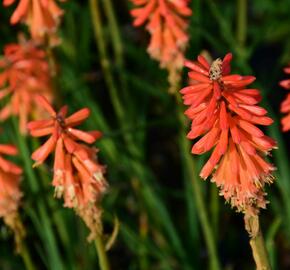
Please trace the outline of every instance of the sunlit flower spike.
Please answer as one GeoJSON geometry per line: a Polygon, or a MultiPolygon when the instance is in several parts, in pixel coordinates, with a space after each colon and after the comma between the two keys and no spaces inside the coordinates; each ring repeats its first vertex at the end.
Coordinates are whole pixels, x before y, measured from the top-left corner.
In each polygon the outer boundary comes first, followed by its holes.
{"type": "Polygon", "coordinates": [[[33,121],[28,124],[31,136],[37,137],[50,136],[49,139],[32,154],[32,158],[35,162],[34,167],[42,164],[53,151],[55,153],[54,162],[53,185],[55,188],[55,193],[56,197],[63,197],[65,207],[74,208],[84,221],[91,231],[90,240],[94,239],[96,235],[101,233],[101,208],[97,205],[107,188],[107,183],[103,175],[105,171],[104,166],[100,165],[97,160],[97,154],[98,150],[93,147],[90,147],[86,144],[91,144],[101,137],[101,133],[97,131],[84,132],[74,127],[84,122],[89,116],[90,112],[88,108],[84,108],[67,117],[67,106],[62,107],[58,113],[54,110],[46,98],[38,95],[37,99],[40,105],[46,110],[49,115],[49,119],[43,120],[33,121]]]}
{"type": "Polygon", "coordinates": [[[262,125],[267,126],[273,123],[272,119],[266,116],[267,111],[256,104],[262,99],[258,89],[247,88],[256,78],[252,76],[243,76],[235,74],[230,75],[232,55],[228,53],[223,60],[217,59],[210,64],[203,56],[199,55],[196,62],[186,61],[184,65],[191,70],[188,74],[192,84],[182,89],[184,104],[190,107],[184,112],[192,122],[191,129],[187,136],[191,140],[201,137],[192,147],[192,154],[203,154],[213,149],[210,157],[200,172],[200,176],[205,179],[210,176],[220,189],[220,194],[235,207],[240,211],[253,215],[257,214],[260,208],[265,208],[266,204],[264,188],[264,183],[271,183],[273,178],[271,172],[275,169],[273,165],[267,162],[264,158],[276,145],[275,141],[264,134],[256,125],[262,125]]]}

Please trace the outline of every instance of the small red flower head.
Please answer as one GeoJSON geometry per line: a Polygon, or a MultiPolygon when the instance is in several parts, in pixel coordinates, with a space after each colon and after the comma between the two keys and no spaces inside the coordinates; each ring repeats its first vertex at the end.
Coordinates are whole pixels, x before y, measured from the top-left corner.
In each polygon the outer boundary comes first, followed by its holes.
{"type": "Polygon", "coordinates": [[[189,0],[131,0],[137,7],[132,10],[131,13],[134,18],[133,26],[139,26],[146,23],[146,27],[152,37],[148,48],[148,52],[152,57],[160,62],[161,67],[168,69],[171,72],[175,72],[183,67],[184,57],[184,53],[189,37],[186,31],[188,27],[188,22],[185,18],[191,15],[192,11],[188,6],[189,0]]]}
{"type": "Polygon", "coordinates": [[[67,118],[67,106],[62,107],[57,114],[47,100],[42,96],[38,96],[37,100],[42,107],[49,113],[50,118],[46,120],[33,121],[28,124],[28,128],[32,137],[38,137],[50,135],[50,138],[39,148],[32,154],[32,159],[36,161],[35,166],[41,164],[46,160],[50,153],[55,152],[54,167],[54,174],[52,183],[55,188],[55,193],[56,197],[64,197],[64,207],[74,208],[79,216],[81,216],[91,231],[89,239],[93,239],[97,233],[100,233],[101,226],[100,223],[101,209],[95,204],[100,201],[102,195],[107,188],[107,184],[103,175],[105,170],[103,166],[98,163],[97,156],[97,149],[85,145],[94,143],[102,134],[98,131],[85,132],[74,128],[88,118],[90,112],[88,108],[81,109],[67,118]]]}
{"type": "Polygon", "coordinates": [[[11,98],[5,107],[0,110],[0,120],[6,120],[11,114],[19,116],[20,120],[20,129],[22,133],[26,133],[26,127],[28,119],[33,116],[37,117],[43,113],[43,109],[35,102],[35,96],[40,93],[51,99],[52,90],[51,89],[49,71],[44,51],[35,47],[33,42],[22,41],[18,44],[10,44],[4,47],[4,56],[0,61],[0,100],[8,96],[11,98]]]}
{"type": "MultiPolygon", "coordinates": [[[[19,21],[26,23],[29,27],[32,38],[37,41],[43,41],[45,37],[53,37],[58,27],[61,15],[64,13],[57,5],[54,0],[20,0],[10,20],[11,24],[15,24],[21,22],[19,21]]],[[[3,5],[6,6],[12,5],[16,0],[3,0],[3,5]]]]}
{"type": "MultiPolygon", "coordinates": [[[[282,102],[281,107],[281,112],[286,114],[287,115],[283,117],[281,121],[282,125],[282,129],[284,132],[290,130],[290,94],[288,94],[285,100],[282,102]]],[[[290,79],[285,79],[287,80],[282,80],[279,85],[288,90],[290,89],[290,79]]],[[[290,64],[289,66],[284,69],[284,70],[286,74],[290,74],[290,64]]]]}
{"type": "Polygon", "coordinates": [[[185,113],[192,122],[191,130],[187,136],[190,140],[202,137],[193,145],[192,154],[202,154],[214,149],[209,159],[202,169],[200,175],[204,180],[212,174],[212,180],[220,189],[220,194],[240,211],[250,214],[257,214],[259,207],[264,208],[266,203],[264,198],[265,194],[263,190],[264,184],[272,181],[271,172],[276,168],[264,160],[263,155],[268,154],[271,149],[275,147],[275,142],[264,134],[256,125],[268,125],[272,124],[272,119],[266,116],[267,111],[256,104],[261,100],[259,90],[246,87],[256,79],[252,76],[230,75],[232,55],[228,53],[223,60],[219,59],[210,64],[200,55],[196,62],[186,61],[185,65],[190,68],[189,77],[193,80],[191,85],[182,89],[184,104],[189,106],[185,113]]]}

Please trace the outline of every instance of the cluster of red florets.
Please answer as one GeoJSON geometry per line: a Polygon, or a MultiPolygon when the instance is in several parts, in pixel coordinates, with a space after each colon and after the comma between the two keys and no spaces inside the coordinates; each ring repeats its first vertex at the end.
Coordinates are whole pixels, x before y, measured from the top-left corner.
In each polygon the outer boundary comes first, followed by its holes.
{"type": "Polygon", "coordinates": [[[218,59],[209,64],[207,60],[200,55],[196,62],[185,61],[185,65],[190,69],[189,76],[191,84],[181,90],[185,105],[190,106],[185,113],[192,121],[191,129],[187,136],[190,140],[202,137],[193,145],[192,154],[202,154],[213,149],[211,156],[202,169],[200,176],[205,179],[212,174],[212,181],[216,183],[222,196],[240,211],[247,211],[255,215],[259,207],[265,208],[264,192],[263,188],[265,183],[270,183],[272,179],[271,172],[276,168],[265,160],[263,156],[276,146],[274,140],[266,136],[256,125],[269,125],[274,121],[266,115],[267,111],[257,105],[261,98],[259,90],[246,87],[256,79],[252,76],[230,75],[232,55],[228,53],[223,60],[218,59]]]}

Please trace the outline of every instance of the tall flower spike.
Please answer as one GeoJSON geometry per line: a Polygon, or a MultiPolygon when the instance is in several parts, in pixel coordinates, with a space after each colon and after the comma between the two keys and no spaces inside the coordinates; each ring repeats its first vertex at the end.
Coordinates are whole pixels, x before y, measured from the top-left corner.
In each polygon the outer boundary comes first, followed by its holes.
{"type": "MultiPolygon", "coordinates": [[[[61,15],[64,13],[57,5],[54,0],[20,0],[10,20],[11,24],[15,24],[21,22],[23,22],[27,24],[30,30],[31,35],[34,40],[42,42],[47,37],[52,39],[53,43],[57,42],[55,34],[59,24],[61,15]]],[[[3,5],[7,6],[11,5],[17,1],[13,0],[3,0],[3,5]]]]}
{"type": "MultiPolygon", "coordinates": [[[[281,107],[281,112],[285,114],[287,115],[283,117],[281,121],[282,125],[282,130],[285,132],[290,130],[290,93],[288,93],[286,99],[282,102],[281,107]]],[[[280,82],[280,86],[288,90],[290,89],[290,79],[285,79],[280,82]]],[[[290,74],[290,63],[289,66],[284,69],[284,70],[286,74],[290,74]]]]}
{"type": "Polygon", "coordinates": [[[30,117],[41,117],[44,111],[35,100],[35,96],[40,93],[46,96],[50,101],[52,98],[52,92],[48,64],[46,60],[46,56],[44,51],[35,47],[34,43],[30,41],[20,40],[19,44],[9,44],[4,47],[4,57],[0,61],[0,100],[10,96],[9,102],[0,111],[0,120],[6,120],[11,115],[19,116],[20,131],[24,134],[26,133],[26,126],[30,117]]]}
{"type": "Polygon", "coordinates": [[[96,235],[101,233],[102,228],[101,223],[101,208],[97,205],[107,188],[107,183],[103,175],[105,171],[105,167],[98,163],[97,156],[98,150],[87,145],[95,142],[102,134],[98,131],[87,132],[74,128],[86,120],[90,113],[89,108],[84,108],[67,117],[67,106],[62,107],[58,113],[54,111],[48,100],[42,96],[38,96],[37,99],[39,103],[50,115],[49,119],[43,120],[33,121],[28,124],[31,136],[40,137],[50,135],[49,139],[32,154],[32,159],[36,162],[34,166],[38,166],[46,160],[50,153],[55,152],[54,165],[54,171],[52,184],[55,188],[55,196],[59,198],[63,197],[65,207],[74,208],[76,212],[84,221],[91,231],[89,240],[94,239],[96,235]]]}
{"type": "Polygon", "coordinates": [[[168,69],[169,73],[169,80],[171,84],[175,84],[178,71],[183,67],[184,57],[184,52],[189,39],[189,37],[186,31],[188,27],[188,20],[185,18],[192,14],[191,10],[188,6],[189,0],[131,0],[136,7],[130,12],[134,18],[133,25],[137,27],[146,23],[146,27],[151,36],[150,43],[148,47],[148,52],[152,58],[159,61],[162,68],[168,69]]]}
{"type": "Polygon", "coordinates": [[[0,217],[3,218],[6,225],[11,228],[14,233],[16,248],[19,253],[21,246],[22,239],[25,235],[25,231],[21,222],[18,215],[18,210],[22,193],[19,186],[20,184],[22,169],[10,161],[3,158],[3,155],[16,155],[18,151],[13,145],[0,144],[0,217]]]}
{"type": "Polygon", "coordinates": [[[192,140],[201,137],[192,147],[192,154],[203,154],[213,149],[210,157],[200,172],[200,176],[205,179],[212,175],[212,180],[220,188],[220,192],[231,205],[241,211],[251,215],[257,214],[260,208],[265,208],[266,204],[264,188],[264,183],[271,183],[273,178],[271,172],[275,169],[273,165],[264,160],[263,156],[269,153],[276,145],[273,139],[266,136],[256,125],[269,125],[274,121],[266,115],[268,111],[256,105],[261,99],[259,90],[246,87],[256,79],[252,76],[230,75],[232,55],[228,53],[223,60],[218,59],[209,64],[203,56],[199,55],[196,62],[186,61],[184,65],[191,70],[188,74],[192,80],[192,84],[182,89],[184,104],[189,106],[185,113],[188,118],[192,120],[192,125],[187,137],[192,140]]]}

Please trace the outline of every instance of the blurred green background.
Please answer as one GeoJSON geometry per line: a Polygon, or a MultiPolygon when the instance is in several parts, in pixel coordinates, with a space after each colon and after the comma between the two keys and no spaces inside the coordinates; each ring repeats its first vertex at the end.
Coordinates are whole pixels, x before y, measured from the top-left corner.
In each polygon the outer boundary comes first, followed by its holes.
{"type": "MultiPolygon", "coordinates": [[[[144,28],[133,28],[129,11],[132,5],[128,0],[97,0],[100,14],[98,26],[101,30],[96,38],[91,18],[90,1],[70,1],[60,4],[65,11],[60,29],[62,44],[53,50],[58,67],[57,83],[58,104],[69,104],[70,112],[86,106],[93,112],[83,128],[101,130],[105,136],[96,144],[100,149],[100,161],[107,166],[107,177],[110,188],[103,201],[104,212],[103,217],[105,234],[108,239],[114,228],[114,218],[118,217],[120,224],[118,236],[108,254],[113,270],[210,269],[212,255],[207,247],[200,221],[200,211],[193,190],[198,188],[206,207],[206,211],[213,236],[213,240],[222,270],[255,269],[243,221],[243,215],[235,212],[218,194],[216,186],[197,177],[206,157],[191,157],[190,144],[185,138],[189,125],[186,130],[180,119],[183,109],[176,102],[174,95],[168,94],[167,72],[159,68],[158,63],[150,59],[146,51],[148,35],[144,28]],[[109,61],[106,73],[101,61],[109,61]]],[[[282,69],[290,60],[290,0],[264,0],[246,1],[245,42],[239,40],[239,21],[241,17],[241,1],[211,0],[191,0],[192,14],[189,28],[190,40],[186,58],[195,59],[200,52],[206,50],[215,58],[222,57],[228,52],[233,52],[233,73],[257,76],[254,86],[261,90],[263,97],[262,103],[276,122],[265,132],[277,140],[279,149],[273,151],[273,161],[277,167],[275,183],[267,191],[270,203],[266,210],[261,211],[262,228],[273,269],[290,269],[290,191],[289,134],[281,134],[279,105],[286,95],[286,91],[279,87],[278,82],[285,77],[282,69]]],[[[87,228],[73,211],[62,207],[62,202],[53,198],[53,189],[50,183],[51,167],[46,165],[32,172],[30,157],[35,142],[29,138],[21,138],[11,120],[2,124],[1,142],[13,141],[20,148],[21,154],[17,161],[26,171],[21,185],[24,193],[20,212],[27,231],[26,243],[37,269],[93,270],[98,268],[98,260],[94,245],[86,242],[87,228]]],[[[25,269],[21,257],[14,254],[13,236],[1,221],[0,230],[0,270],[25,269]]],[[[9,19],[16,5],[9,8],[0,7],[0,47],[2,52],[5,44],[17,41],[17,32],[28,32],[24,25],[10,26],[9,19]]],[[[186,83],[186,72],[184,72],[184,86],[186,83]]]]}

